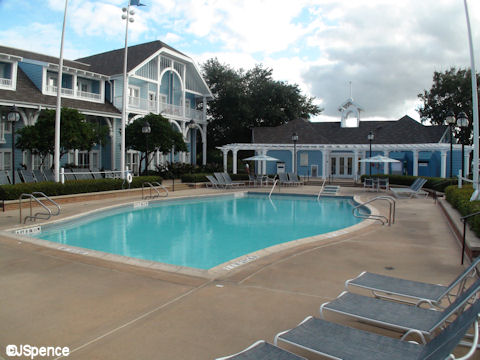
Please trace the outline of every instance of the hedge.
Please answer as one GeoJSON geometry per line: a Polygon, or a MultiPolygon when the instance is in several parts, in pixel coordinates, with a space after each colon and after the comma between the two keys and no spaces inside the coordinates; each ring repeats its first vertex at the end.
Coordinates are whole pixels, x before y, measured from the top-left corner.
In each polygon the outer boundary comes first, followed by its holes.
{"type": "MultiPolygon", "coordinates": [[[[460,189],[456,186],[450,186],[445,189],[446,199],[454,208],[458,210],[462,217],[463,216],[468,215],[480,211],[480,201],[470,201],[470,198],[473,193],[473,188],[470,184],[460,189]]],[[[470,226],[471,230],[475,232],[476,235],[480,237],[480,215],[469,218],[467,222],[470,226]]]]}
{"type": "MultiPolygon", "coordinates": [[[[428,180],[424,186],[425,187],[434,191],[444,192],[446,187],[453,185],[457,185],[457,179],[455,178],[426,177],[422,177],[428,180]]],[[[374,177],[385,178],[389,178],[389,184],[410,186],[417,178],[416,176],[392,175],[376,174],[371,176],[365,175],[361,176],[362,183],[365,178],[374,177]]]]}
{"type": "MultiPolygon", "coordinates": [[[[29,183],[21,183],[13,185],[4,185],[0,186],[0,198],[4,200],[16,200],[24,193],[42,192],[49,196],[67,195],[85,193],[105,191],[120,190],[122,189],[123,180],[119,179],[89,179],[87,180],[76,180],[66,181],[65,184],[51,182],[29,183]]],[[[140,188],[144,182],[161,182],[163,178],[156,176],[140,176],[133,178],[130,188],[140,188]]],[[[128,188],[128,183],[123,186],[128,188]]]]}

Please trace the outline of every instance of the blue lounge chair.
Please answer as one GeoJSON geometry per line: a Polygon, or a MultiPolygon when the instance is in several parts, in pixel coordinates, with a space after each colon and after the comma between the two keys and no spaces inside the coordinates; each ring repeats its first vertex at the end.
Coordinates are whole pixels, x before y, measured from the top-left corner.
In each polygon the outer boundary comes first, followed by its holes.
{"type": "Polygon", "coordinates": [[[461,312],[468,302],[477,296],[480,289],[480,279],[477,279],[470,287],[461,294],[456,297],[455,301],[442,311],[438,311],[400,303],[369,297],[347,292],[344,292],[333,301],[320,305],[320,315],[324,319],[325,311],[347,316],[376,325],[404,332],[403,339],[412,334],[418,335],[425,344],[425,337],[431,338],[435,332],[445,325],[448,319],[455,314],[461,312]]]}
{"type": "Polygon", "coordinates": [[[41,170],[37,169],[39,170],[33,170],[33,173],[38,183],[39,182],[47,181],[47,180],[44,174],[41,170]]]}
{"type": "Polygon", "coordinates": [[[477,300],[474,304],[461,314],[447,327],[440,332],[426,345],[412,343],[380,335],[315,318],[308,317],[293,329],[277,334],[274,342],[275,346],[280,341],[332,359],[355,360],[378,360],[382,359],[397,360],[411,360],[456,359],[452,353],[474,323],[476,339],[471,343],[471,350],[461,359],[467,359],[474,353],[478,343],[478,319],[480,311],[480,300],[477,300]]]}
{"type": "Polygon", "coordinates": [[[421,190],[423,186],[427,181],[426,179],[422,178],[417,178],[411,186],[407,188],[390,188],[395,197],[399,198],[403,197],[407,197],[411,198],[413,197],[417,197],[417,195],[421,195],[428,196],[428,192],[421,190]]]}
{"type": "Polygon", "coordinates": [[[206,177],[209,181],[211,183],[207,183],[206,186],[209,187],[209,186],[215,188],[219,188],[220,186],[220,185],[216,179],[212,176],[211,175],[207,175],[206,177]]]}
{"type": "Polygon", "coordinates": [[[246,349],[236,354],[225,357],[215,359],[217,360],[306,360],[306,359],[270,344],[262,340],[255,343],[246,349]]]}
{"type": "Polygon", "coordinates": [[[443,300],[447,299],[449,303],[460,293],[464,290],[466,282],[469,278],[474,276],[478,273],[477,266],[480,262],[480,256],[475,261],[453,280],[449,285],[445,286],[414,281],[373,273],[363,272],[355,278],[346,281],[345,286],[347,291],[357,288],[369,289],[375,297],[391,299],[406,302],[411,302],[416,304],[425,303],[435,306],[440,307],[443,300]],[[456,288],[456,294],[453,293],[456,288]]]}

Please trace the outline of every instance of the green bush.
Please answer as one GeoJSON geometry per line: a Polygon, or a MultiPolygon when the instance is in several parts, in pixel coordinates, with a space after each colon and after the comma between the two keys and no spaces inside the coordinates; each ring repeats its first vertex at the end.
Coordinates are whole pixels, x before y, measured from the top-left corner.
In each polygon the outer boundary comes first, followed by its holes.
{"type": "MultiPolygon", "coordinates": [[[[452,185],[457,185],[457,178],[450,178],[428,177],[422,177],[428,180],[427,181],[424,187],[435,191],[444,192],[446,187],[452,185]]],[[[393,175],[375,174],[370,177],[389,178],[389,183],[395,185],[400,185],[409,186],[418,178],[415,176],[393,175]]],[[[371,176],[366,175],[362,175],[361,178],[362,183],[364,179],[371,176]]]]}
{"type": "MultiPolygon", "coordinates": [[[[124,188],[128,188],[128,184],[123,184],[123,180],[119,179],[90,179],[88,180],[78,180],[66,181],[65,184],[51,182],[29,183],[23,183],[12,185],[4,185],[0,186],[0,198],[4,200],[16,200],[24,193],[29,194],[35,192],[43,192],[48,196],[52,196],[76,194],[105,191],[122,190],[122,184],[124,188]]],[[[140,188],[144,182],[161,182],[163,178],[156,176],[143,176],[139,177],[133,177],[132,183],[130,184],[130,188],[140,188]]]]}
{"type": "MultiPolygon", "coordinates": [[[[445,189],[446,200],[463,216],[478,212],[480,211],[480,201],[470,201],[470,198],[473,193],[473,188],[470,184],[460,189],[456,186],[450,186],[445,189]]],[[[474,233],[478,236],[480,236],[480,215],[469,218],[467,222],[474,233]]]]}

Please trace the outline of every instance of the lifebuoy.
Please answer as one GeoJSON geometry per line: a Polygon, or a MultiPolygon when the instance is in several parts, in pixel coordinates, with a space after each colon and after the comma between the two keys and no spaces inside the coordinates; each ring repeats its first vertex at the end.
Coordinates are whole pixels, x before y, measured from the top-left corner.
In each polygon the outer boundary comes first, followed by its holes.
{"type": "Polygon", "coordinates": [[[126,178],[126,179],[129,184],[132,183],[133,178],[132,177],[131,173],[127,173],[126,178]]]}

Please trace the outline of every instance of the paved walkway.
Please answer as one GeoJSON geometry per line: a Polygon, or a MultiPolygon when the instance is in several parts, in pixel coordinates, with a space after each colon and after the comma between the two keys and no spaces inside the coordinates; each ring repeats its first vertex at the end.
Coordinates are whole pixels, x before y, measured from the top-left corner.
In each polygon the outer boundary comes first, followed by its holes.
{"type": "MultiPolygon", "coordinates": [[[[440,210],[431,199],[409,199],[397,201],[397,223],[390,227],[375,223],[355,233],[297,247],[269,255],[212,279],[176,274],[72,254],[19,241],[0,235],[0,358],[11,359],[5,355],[5,345],[69,346],[71,353],[68,359],[162,359],[169,360],[212,359],[239,351],[259,339],[271,341],[277,332],[293,327],[308,315],[318,315],[319,305],[337,296],[343,289],[344,282],[364,270],[435,283],[448,283],[461,271],[459,246],[455,241],[440,210]]],[[[63,205],[63,217],[94,208],[138,199],[111,199],[63,205]]],[[[17,223],[18,209],[0,215],[0,229],[10,228],[17,223]]],[[[361,190],[345,188],[341,191],[348,195],[355,191],[364,199],[374,196],[361,190]]],[[[186,190],[170,194],[176,196],[205,193],[205,190],[186,190]]],[[[312,194],[318,191],[318,187],[288,189],[312,194]]]]}

